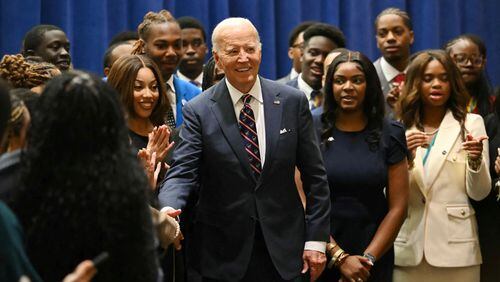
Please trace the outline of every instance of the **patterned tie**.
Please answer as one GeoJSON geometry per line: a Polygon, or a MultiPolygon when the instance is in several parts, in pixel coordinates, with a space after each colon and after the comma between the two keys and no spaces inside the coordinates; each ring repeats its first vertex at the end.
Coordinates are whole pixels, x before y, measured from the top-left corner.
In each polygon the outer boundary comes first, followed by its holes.
{"type": "Polygon", "coordinates": [[[252,96],[246,93],[242,98],[244,105],[240,113],[239,120],[240,133],[243,138],[245,150],[247,153],[250,166],[257,180],[260,176],[262,168],[261,167],[261,162],[259,149],[259,145],[254,114],[254,113],[249,103],[250,103],[252,96]]]}
{"type": "MultiPolygon", "coordinates": [[[[166,115],[166,123],[169,127],[173,129],[176,128],[176,123],[175,118],[173,112],[173,110],[169,104],[169,106],[166,115]]],[[[166,84],[167,92],[172,92],[171,88],[169,84],[166,84]]]]}

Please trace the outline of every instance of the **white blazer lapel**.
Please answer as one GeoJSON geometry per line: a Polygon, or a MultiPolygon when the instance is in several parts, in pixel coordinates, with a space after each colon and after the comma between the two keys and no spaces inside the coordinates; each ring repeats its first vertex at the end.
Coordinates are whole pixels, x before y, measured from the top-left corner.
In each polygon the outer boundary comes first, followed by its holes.
{"type": "Polygon", "coordinates": [[[430,189],[438,176],[444,164],[446,159],[453,147],[456,142],[460,132],[460,125],[458,121],[454,118],[452,112],[448,111],[442,121],[439,128],[436,139],[428,158],[429,163],[426,170],[427,174],[425,183],[428,191],[430,189]]]}

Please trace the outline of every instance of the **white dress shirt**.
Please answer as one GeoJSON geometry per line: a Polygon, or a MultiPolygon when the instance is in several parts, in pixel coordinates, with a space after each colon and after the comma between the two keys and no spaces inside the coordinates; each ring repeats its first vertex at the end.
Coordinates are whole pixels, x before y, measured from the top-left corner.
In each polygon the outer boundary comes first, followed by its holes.
{"type": "Polygon", "coordinates": [[[292,67],[290,72],[289,75],[290,80],[292,80],[296,78],[299,74],[296,70],[292,67]]]}
{"type": "MultiPolygon", "coordinates": [[[[384,75],[384,76],[389,83],[392,83],[394,79],[397,75],[401,73],[400,71],[395,68],[386,61],[384,57],[381,57],[381,61],[380,59],[381,65],[381,69],[384,75]]],[[[405,74],[406,72],[406,68],[404,72],[405,74]]]]}
{"type": "Polygon", "coordinates": [[[302,75],[301,73],[298,77],[298,87],[306,96],[309,104],[309,108],[312,109],[313,105],[314,105],[312,100],[311,99],[311,94],[314,89],[303,80],[302,75]]]}

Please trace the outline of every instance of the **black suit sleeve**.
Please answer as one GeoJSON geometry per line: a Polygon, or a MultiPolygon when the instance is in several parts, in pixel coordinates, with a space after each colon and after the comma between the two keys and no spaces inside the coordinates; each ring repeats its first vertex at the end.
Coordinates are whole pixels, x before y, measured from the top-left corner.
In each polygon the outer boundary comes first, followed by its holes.
{"type": "Polygon", "coordinates": [[[331,207],[329,189],[325,170],[319,147],[319,143],[314,128],[311,114],[307,100],[305,95],[301,95],[298,116],[299,124],[298,129],[299,133],[297,151],[297,166],[301,174],[304,192],[306,196],[306,208],[305,212],[306,218],[306,241],[323,241],[327,242],[329,238],[330,222],[329,216],[331,207]]]}
{"type": "Polygon", "coordinates": [[[183,209],[191,193],[199,187],[199,178],[202,153],[202,143],[201,122],[199,117],[192,107],[191,103],[187,103],[183,108],[183,114],[184,122],[180,131],[179,138],[179,143],[174,153],[173,162],[171,167],[168,171],[164,181],[161,186],[158,196],[160,207],[169,206],[178,209],[183,209]]]}

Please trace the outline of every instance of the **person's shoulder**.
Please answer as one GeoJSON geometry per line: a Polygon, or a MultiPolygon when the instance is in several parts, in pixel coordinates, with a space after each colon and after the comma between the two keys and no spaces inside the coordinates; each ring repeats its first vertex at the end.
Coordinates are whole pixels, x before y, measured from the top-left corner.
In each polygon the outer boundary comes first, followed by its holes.
{"type": "Polygon", "coordinates": [[[466,116],[466,123],[475,123],[479,121],[484,122],[482,116],[478,114],[472,113],[467,113],[466,116]]]}
{"type": "Polygon", "coordinates": [[[263,78],[259,78],[261,79],[261,83],[264,87],[269,89],[270,88],[285,94],[286,97],[300,97],[305,96],[301,91],[287,84],[280,83],[275,81],[263,78]]]}
{"type": "Polygon", "coordinates": [[[182,79],[181,79],[174,75],[174,86],[176,89],[177,92],[178,90],[181,94],[185,95],[189,95],[193,97],[201,93],[201,90],[192,84],[182,79]]]}
{"type": "Polygon", "coordinates": [[[285,85],[286,85],[296,88],[298,87],[298,77],[295,78],[290,80],[285,83],[285,85]]]}
{"type": "Polygon", "coordinates": [[[406,127],[400,122],[399,121],[388,118],[384,118],[383,123],[383,132],[388,135],[395,137],[398,137],[405,136],[406,127]]]}

